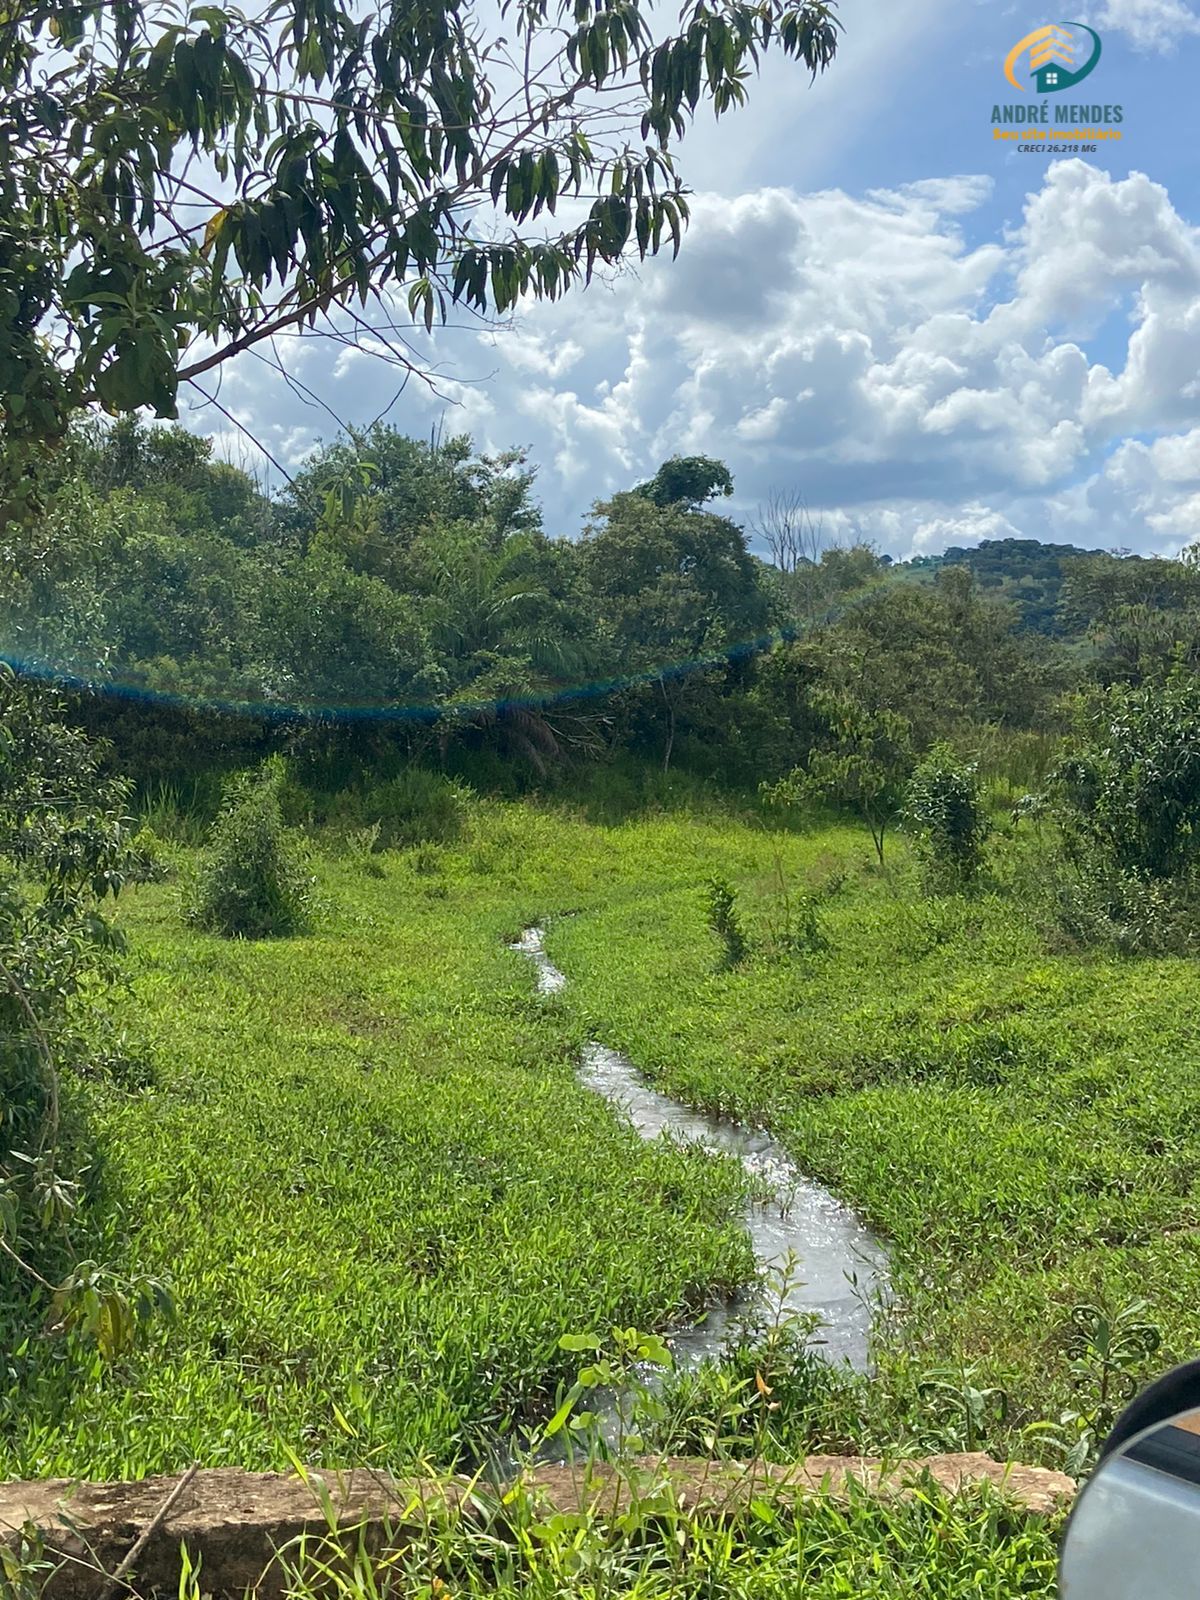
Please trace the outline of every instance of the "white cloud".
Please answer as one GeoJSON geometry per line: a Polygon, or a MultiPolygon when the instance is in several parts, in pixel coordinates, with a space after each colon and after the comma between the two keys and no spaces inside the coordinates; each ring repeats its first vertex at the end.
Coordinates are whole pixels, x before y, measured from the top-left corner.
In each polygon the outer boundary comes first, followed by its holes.
{"type": "MultiPolygon", "coordinates": [[[[762,188],[734,199],[696,195],[691,228],[678,262],[656,261],[614,284],[525,309],[513,330],[487,340],[450,330],[437,334],[436,351],[446,368],[480,381],[442,377],[435,393],[412,383],[392,420],[421,434],[446,410],[449,428],[473,431],[486,447],[530,444],[552,532],[575,532],[588,503],[651,472],[668,454],[704,452],[729,461],[746,511],[776,486],[798,486],[842,531],[862,531],[895,555],[1019,534],[1148,549],[1190,543],[1200,485],[1200,233],[1176,211],[1165,188],[1137,172],[1121,179],[1075,159],[1049,166],[1011,230],[979,227],[992,193],[989,179],[966,175],[859,193],[762,188]]],[[[344,377],[334,376],[330,404],[363,420],[364,394],[383,395],[392,375],[371,376],[368,362],[343,357],[344,377]]],[[[271,423],[259,425],[272,452],[290,461],[317,429],[276,391],[271,423]]],[[[234,387],[240,418],[256,414],[245,387],[234,387]]],[[[238,366],[239,382],[261,389],[263,373],[238,366]]]]}
{"type": "MultiPolygon", "coordinates": [[[[748,413],[736,425],[736,432],[741,439],[753,442],[764,442],[777,438],[786,410],[787,403],[782,397],[776,396],[759,410],[748,413]]],[[[810,399],[814,397],[816,391],[808,390],[797,398],[810,399]]]]}
{"type": "Polygon", "coordinates": [[[1133,439],[1120,442],[1095,474],[1064,492],[1055,503],[1056,520],[1063,533],[1077,536],[1090,528],[1106,529],[1105,545],[1174,555],[1200,538],[1200,427],[1183,434],[1165,435],[1149,443],[1133,439]]]}
{"type": "Polygon", "coordinates": [[[1182,38],[1200,33],[1200,17],[1182,0],[1104,0],[1104,4],[1089,17],[1098,30],[1124,34],[1135,48],[1145,51],[1164,52],[1172,50],[1182,38]]]}
{"type": "Polygon", "coordinates": [[[537,337],[515,333],[507,336],[497,335],[503,342],[502,348],[504,356],[511,365],[553,379],[561,378],[579,361],[584,352],[581,345],[569,337],[553,345],[537,337]]]}

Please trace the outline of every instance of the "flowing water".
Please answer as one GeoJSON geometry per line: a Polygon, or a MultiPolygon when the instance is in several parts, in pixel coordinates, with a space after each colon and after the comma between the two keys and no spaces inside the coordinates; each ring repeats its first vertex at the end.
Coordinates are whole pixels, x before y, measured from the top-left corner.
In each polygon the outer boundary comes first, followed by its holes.
{"type": "MultiPolygon", "coordinates": [[[[886,1288],[885,1250],[853,1213],[827,1191],[801,1175],[780,1145],[761,1130],[750,1130],[730,1120],[697,1112],[650,1088],[627,1057],[593,1041],[583,1048],[581,1081],[621,1109],[644,1138],[653,1139],[664,1133],[739,1159],[754,1176],[770,1185],[772,1199],[749,1207],[744,1219],[760,1270],[779,1269],[793,1251],[798,1260],[799,1280],[789,1288],[785,1308],[800,1313],[817,1313],[823,1325],[817,1336],[823,1355],[864,1371],[868,1362],[868,1339],[873,1305],[886,1288]]],[[[719,1353],[741,1308],[735,1304],[713,1306],[702,1321],[676,1334],[671,1340],[677,1362],[687,1366],[719,1353]]],[[[545,954],[543,928],[531,927],[513,947],[534,961],[540,994],[561,992],[568,980],[545,954]]]]}

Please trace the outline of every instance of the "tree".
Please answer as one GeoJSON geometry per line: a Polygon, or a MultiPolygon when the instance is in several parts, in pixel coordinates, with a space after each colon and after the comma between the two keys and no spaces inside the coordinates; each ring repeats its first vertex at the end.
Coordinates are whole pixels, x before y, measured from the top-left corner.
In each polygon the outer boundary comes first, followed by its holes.
{"type": "Polygon", "coordinates": [[[730,520],[698,509],[686,499],[662,505],[637,490],[617,495],[596,508],[603,521],[590,526],[578,551],[583,581],[595,600],[600,629],[608,639],[617,673],[649,678],[666,717],[664,771],[670,766],[681,710],[704,686],[703,666],[761,638],[768,624],[768,604],[760,577],[761,565],[748,553],[744,532],[730,520]]]}
{"type": "Polygon", "coordinates": [[[883,563],[872,546],[860,540],[848,545],[831,542],[826,532],[824,511],[813,512],[800,490],[773,490],[750,526],[767,548],[772,565],[781,573],[794,619],[813,627],[825,617],[836,602],[865,587],[878,577],[883,563]]]}
{"type": "Polygon", "coordinates": [[[672,149],[703,101],[719,115],[746,101],[748,76],[770,47],[820,73],[834,58],[838,28],[827,0],[689,0],[675,31],[656,32],[645,0],[598,0],[597,5],[531,0],[503,4],[505,36],[475,16],[470,0],[432,0],[365,11],[342,0],[265,3],[250,14],[213,2],[182,11],[162,0],[19,1],[0,30],[0,392],[9,500],[27,484],[31,452],[61,436],[73,411],[94,401],[114,413],[151,406],[160,417],[175,416],[179,384],[197,384],[234,355],[284,336],[323,325],[348,342],[369,342],[408,372],[417,368],[404,323],[431,324],[458,303],[480,314],[505,314],[524,295],[553,298],[632,249],[641,257],[678,244],[689,213],[672,149]],[[561,198],[572,199],[569,221],[554,220],[561,198]],[[363,313],[373,297],[382,312],[373,323],[363,313]]]}
{"type": "Polygon", "coordinates": [[[1061,667],[1049,658],[1046,642],[1017,632],[1012,608],[980,596],[966,570],[952,567],[940,572],[932,589],[908,582],[889,582],[869,592],[806,642],[793,647],[807,652],[819,667],[826,689],[849,697],[871,711],[893,711],[910,722],[918,749],[952,732],[984,720],[1025,728],[1040,718],[1065,678],[1061,667]]]}
{"type": "Polygon", "coordinates": [[[274,702],[311,710],[426,705],[447,691],[450,677],[435,658],[428,621],[418,598],[392,589],[380,578],[352,570],[339,550],[324,542],[279,574],[268,575],[257,601],[262,618],[263,682],[274,702]]]}
{"type": "Polygon", "coordinates": [[[1159,559],[1120,558],[1099,553],[1072,565],[1063,587],[1061,613],[1067,625],[1086,631],[1098,655],[1093,669],[1101,682],[1136,685],[1166,679],[1178,664],[1194,671],[1200,664],[1200,569],[1190,562],[1159,559]]]}
{"type": "Polygon", "coordinates": [[[801,567],[814,566],[819,562],[826,547],[824,513],[813,514],[804,495],[798,490],[776,490],[771,492],[766,504],[760,507],[751,528],[761,537],[770,554],[772,564],[785,574],[795,574],[801,567]]]}
{"type": "Polygon", "coordinates": [[[1200,867],[1200,685],[1193,676],[1180,676],[1166,684],[1135,688],[1115,687],[1083,704],[1080,728],[1072,751],[1051,777],[1051,791],[1075,849],[1123,872],[1154,880],[1185,879],[1200,867]]]}
{"type": "Polygon", "coordinates": [[[534,476],[521,450],[508,450],[494,456],[480,455],[467,435],[415,440],[386,424],[351,431],[309,457],[277,502],[284,537],[306,550],[318,527],[333,514],[344,523],[358,501],[369,499],[373,517],[372,539],[355,559],[355,567],[402,585],[407,581],[406,557],[414,540],[431,526],[459,522],[487,525],[493,542],[511,533],[540,527],[540,514],[530,495],[534,476]]]}
{"type": "Polygon", "coordinates": [[[780,805],[809,800],[827,801],[857,813],[868,825],[880,865],[884,862],[885,834],[899,812],[914,761],[910,726],[904,718],[888,710],[872,711],[846,697],[826,695],[814,698],[827,723],[829,743],[810,754],[806,766],[766,789],[767,798],[780,805]]]}
{"type": "Polygon", "coordinates": [[[962,567],[968,571],[984,594],[1014,606],[1021,629],[1054,636],[1064,633],[1059,608],[1066,576],[1081,563],[1088,563],[1100,554],[1068,545],[1045,543],[1031,539],[983,540],[977,547],[950,547],[939,557],[921,557],[906,565],[920,570],[962,567]]]}
{"type": "Polygon", "coordinates": [[[733,492],[733,479],[725,463],[706,456],[670,458],[662,464],[652,479],[636,487],[632,492],[661,507],[680,505],[694,510],[716,496],[730,497],[733,492]]]}
{"type": "Polygon", "coordinates": [[[180,427],[146,428],[132,417],[111,426],[74,428],[54,467],[60,480],[37,519],[11,520],[0,530],[0,646],[6,655],[37,670],[69,674],[91,683],[110,681],[214,697],[263,698],[255,595],[273,566],[273,509],[242,471],[211,459],[211,445],[180,427]]]}

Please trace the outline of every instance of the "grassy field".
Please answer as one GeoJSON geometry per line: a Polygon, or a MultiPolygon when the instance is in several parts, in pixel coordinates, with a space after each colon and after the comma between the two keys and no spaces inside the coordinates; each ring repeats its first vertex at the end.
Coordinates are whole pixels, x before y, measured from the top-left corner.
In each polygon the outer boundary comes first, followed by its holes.
{"type": "Polygon", "coordinates": [[[1114,1395],[1125,1363],[1140,1375],[1192,1350],[1200,1334],[1197,1071],[1200,1005],[1189,963],[1052,956],[1008,878],[1017,847],[1001,842],[1001,881],[976,899],[925,899],[899,846],[881,873],[865,833],[832,825],[781,834],[748,819],[668,813],[610,826],[529,805],[479,804],[461,842],[380,856],[378,878],[353,858],[315,857],[322,911],[312,937],[234,944],[183,930],[174,883],[138,889],[121,906],[133,953],[126,1022],[154,1071],[146,1092],[91,1089],[88,1110],[108,1231],[95,1253],[173,1278],[181,1316],[118,1372],[36,1337],[13,1353],[0,1421],[0,1471],[134,1475],[191,1461],[281,1468],[291,1452],[322,1463],[469,1459],[482,1435],[532,1419],[574,1370],[558,1335],[618,1323],[660,1328],[748,1275],[739,1171],[695,1152],[645,1146],[574,1079],[574,1054],[587,1036],[619,1047],[680,1098],[769,1124],[806,1168],[859,1208],[891,1247],[898,1305],[881,1330],[877,1381],[839,1392],[807,1421],[822,1442],[938,1448],[981,1443],[1058,1464],[1060,1447],[1028,1426],[1114,1395]],[[1072,1344],[1084,1306],[1112,1314],[1141,1294],[1166,1341],[1160,1355],[1105,1360],[1072,1344]],[[705,923],[704,882],[717,874],[734,884],[755,950],[747,964],[727,972],[705,923]],[[539,918],[571,983],[561,999],[537,1000],[528,967],[504,941],[539,918]],[[814,895],[826,947],[802,954],[786,947],[801,895],[814,895]]]}
{"type": "Polygon", "coordinates": [[[452,1459],[489,1431],[543,1409],[576,1360],[557,1351],[560,1333],[609,1321],[663,1325],[748,1276],[750,1252],[734,1224],[745,1181],[738,1167],[674,1148],[649,1148],[574,1080],[575,1029],[562,1008],[536,1000],[527,963],[503,947],[547,892],[519,887],[527,823],[514,814],[488,846],[469,846],[448,876],[387,859],[382,878],[319,857],[320,933],[293,941],[230,942],[182,930],[175,885],[142,888],[121,903],[134,975],[124,1008],[135,1044],[154,1066],[148,1092],[92,1091],[89,1115],[112,1238],[93,1241],[96,1257],[169,1275],[179,1295],[180,1322],[113,1373],[79,1349],[33,1337],[13,1354],[0,1417],[0,1470],[7,1476],[50,1474],[137,1475],[190,1462],[286,1468],[288,1448],[313,1461],[452,1459]]]}
{"type": "MultiPolygon", "coordinates": [[[[651,1476],[646,1499],[614,1530],[610,1520],[583,1515],[538,1516],[537,1501],[511,1496],[501,1523],[480,1527],[451,1515],[379,1556],[363,1558],[349,1575],[332,1578],[325,1564],[334,1553],[319,1544],[301,1560],[293,1556],[291,1594],[299,1600],[335,1592],[350,1600],[380,1600],[416,1595],[425,1600],[462,1596],[470,1600],[697,1600],[775,1600],[781,1593],[808,1600],[1018,1600],[1052,1595],[1058,1520],[1023,1517],[993,1491],[948,1497],[931,1487],[907,1503],[857,1496],[849,1503],[808,1501],[795,1507],[759,1499],[754,1517],[736,1521],[680,1512],[654,1493],[651,1476]]],[[[179,1600],[202,1600],[199,1583],[182,1586],[179,1600]]]]}
{"type": "Polygon", "coordinates": [[[979,1442],[1055,1460],[1051,1442],[1025,1430],[1070,1408],[1103,1413],[1133,1380],[1193,1354],[1200,1341],[1200,1007],[1193,963],[1177,959],[1131,961],[1049,953],[1030,898],[1016,886],[1029,878],[1031,842],[999,840],[992,886],[978,897],[924,898],[901,845],[881,873],[864,838],[831,828],[771,841],[731,828],[710,858],[739,886],[745,922],[759,932],[760,952],[734,971],[720,971],[704,929],[694,864],[684,854],[654,882],[662,830],[630,831],[621,845],[648,869],[586,915],[551,924],[548,952],[573,978],[568,1000],[601,1035],[681,1099],[771,1126],[805,1169],[855,1205],[891,1244],[897,1303],[879,1342],[880,1374],[854,1430],[863,1444],[979,1442]],[[770,950],[804,892],[814,895],[827,948],[802,956],[770,950]],[[978,1427],[965,1416],[969,1390],[990,1395],[978,1427]],[[1146,1309],[1120,1314],[1143,1296],[1146,1309]],[[1150,1354],[1157,1327],[1164,1347],[1150,1354]]]}

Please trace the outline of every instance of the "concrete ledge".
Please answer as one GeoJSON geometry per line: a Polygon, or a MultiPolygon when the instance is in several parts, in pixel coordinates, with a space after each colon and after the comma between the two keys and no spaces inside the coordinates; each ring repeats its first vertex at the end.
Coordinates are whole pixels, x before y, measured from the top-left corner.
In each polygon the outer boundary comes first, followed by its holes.
{"type": "Polygon", "coordinates": [[[617,1471],[601,1463],[588,1472],[561,1466],[533,1468],[522,1480],[535,1504],[542,1498],[554,1510],[577,1510],[583,1504],[600,1515],[626,1512],[635,1499],[666,1493],[681,1510],[736,1516],[754,1497],[786,1502],[820,1494],[843,1500],[857,1488],[882,1498],[904,1498],[917,1480],[931,1480],[951,1495],[986,1484],[1009,1497],[1015,1506],[1031,1515],[1046,1515],[1069,1503],[1077,1489],[1073,1478],[1051,1470],[997,1462],[981,1453],[944,1455],[886,1463],[877,1458],[814,1455],[792,1466],[685,1458],[647,1459],[617,1471]]]}
{"type": "Polygon", "coordinates": [[[952,1494],[984,1483],[999,1490],[1026,1514],[1044,1515],[1068,1503],[1076,1488],[1070,1477],[1043,1469],[1000,1465],[982,1454],[940,1456],[888,1465],[862,1457],[812,1457],[796,1467],[650,1457],[621,1468],[545,1466],[530,1469],[506,1493],[459,1478],[398,1480],[364,1471],[311,1473],[307,1483],[295,1475],[259,1474],[232,1468],[198,1471],[157,1526],[154,1521],[183,1476],[157,1476],[130,1483],[85,1483],[61,1479],[0,1484],[0,1540],[15,1546],[25,1533],[39,1541],[49,1566],[45,1591],[50,1600],[102,1600],[113,1574],[149,1526],[153,1531],[116,1596],[177,1594],[181,1543],[202,1566],[200,1586],[207,1595],[238,1596],[253,1588],[266,1600],[282,1594],[285,1580],[277,1554],[306,1535],[310,1540],[330,1537],[330,1512],[346,1545],[362,1540],[375,1549],[447,1515],[478,1523],[509,1520],[523,1499],[539,1514],[584,1511],[600,1517],[621,1513],[637,1501],[720,1516],[737,1515],[752,1499],[769,1498],[782,1504],[821,1494],[845,1498],[854,1485],[884,1497],[904,1496],[916,1479],[929,1478],[952,1494]]]}

